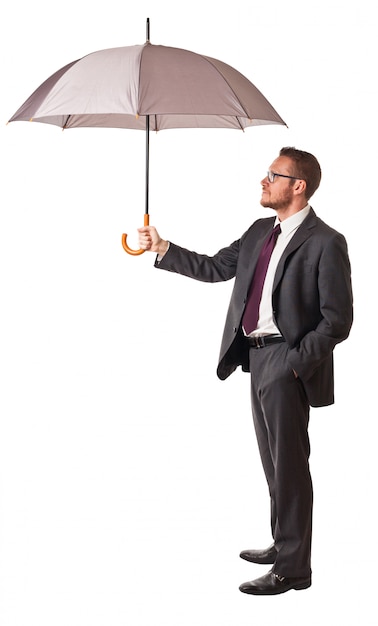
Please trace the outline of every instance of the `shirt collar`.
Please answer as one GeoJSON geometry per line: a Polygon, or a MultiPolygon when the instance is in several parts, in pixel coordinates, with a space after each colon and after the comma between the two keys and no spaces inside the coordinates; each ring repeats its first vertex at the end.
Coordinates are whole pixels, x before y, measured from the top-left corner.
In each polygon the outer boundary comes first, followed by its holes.
{"type": "Polygon", "coordinates": [[[275,226],[280,223],[281,228],[281,232],[285,238],[286,237],[299,227],[309,213],[311,208],[308,203],[304,208],[296,213],[290,217],[281,222],[279,221],[277,216],[275,222],[275,226]]]}

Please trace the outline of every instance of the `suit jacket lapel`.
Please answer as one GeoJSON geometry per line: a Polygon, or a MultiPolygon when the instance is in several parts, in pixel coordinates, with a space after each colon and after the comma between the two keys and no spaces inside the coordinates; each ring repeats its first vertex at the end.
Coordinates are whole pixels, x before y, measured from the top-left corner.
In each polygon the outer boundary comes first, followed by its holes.
{"type": "Polygon", "coordinates": [[[275,218],[268,220],[264,229],[264,230],[258,240],[257,239],[252,248],[252,249],[248,246],[248,242],[246,240],[246,254],[244,260],[243,267],[241,267],[241,274],[243,277],[243,283],[249,288],[252,280],[260,253],[264,243],[267,237],[273,226],[275,218]]]}
{"type": "Polygon", "coordinates": [[[287,258],[305,242],[311,235],[311,231],[316,225],[316,215],[312,208],[311,208],[310,212],[298,229],[285,249],[278,263],[273,284],[273,291],[276,289],[282,277],[287,258]]]}

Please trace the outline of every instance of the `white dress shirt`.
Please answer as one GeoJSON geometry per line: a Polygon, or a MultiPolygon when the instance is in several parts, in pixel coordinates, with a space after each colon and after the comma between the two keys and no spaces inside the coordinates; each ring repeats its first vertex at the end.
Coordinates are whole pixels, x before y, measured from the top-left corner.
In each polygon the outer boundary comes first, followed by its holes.
{"type": "Polygon", "coordinates": [[[257,328],[251,332],[249,336],[280,335],[280,332],[274,323],[273,319],[272,298],[272,292],[274,279],[278,263],[286,247],[291,239],[310,211],[310,207],[308,204],[303,209],[281,222],[276,218],[275,226],[280,224],[281,230],[271,257],[267,271],[263,288],[259,311],[259,318],[257,328]]]}

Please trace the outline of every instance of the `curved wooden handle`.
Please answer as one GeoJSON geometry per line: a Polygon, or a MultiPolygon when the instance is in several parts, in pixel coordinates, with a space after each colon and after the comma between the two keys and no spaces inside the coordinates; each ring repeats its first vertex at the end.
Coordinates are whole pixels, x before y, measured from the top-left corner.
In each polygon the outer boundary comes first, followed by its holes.
{"type": "MultiPolygon", "coordinates": [[[[130,248],[127,243],[127,234],[123,234],[122,237],[122,245],[124,249],[127,253],[131,255],[136,256],[143,254],[145,251],[144,249],[140,249],[136,250],[130,248]]],[[[149,224],[149,214],[144,213],[144,226],[148,226],[149,224]]]]}

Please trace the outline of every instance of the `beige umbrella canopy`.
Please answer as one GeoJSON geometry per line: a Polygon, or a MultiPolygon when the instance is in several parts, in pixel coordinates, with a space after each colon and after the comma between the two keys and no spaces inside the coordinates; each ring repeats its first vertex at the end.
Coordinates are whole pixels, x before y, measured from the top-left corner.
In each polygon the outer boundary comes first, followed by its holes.
{"type": "MultiPolygon", "coordinates": [[[[244,76],[232,67],[216,59],[182,49],[151,44],[149,40],[149,21],[147,18],[147,39],[146,44],[102,50],[92,53],[63,67],[42,83],[8,121],[33,121],[56,125],[65,129],[81,127],[108,127],[146,130],[146,206],[144,218],[145,225],[149,223],[148,208],[149,132],[172,128],[231,128],[243,130],[251,125],[286,124],[259,90],[244,76]]],[[[143,250],[130,250],[123,234],[122,241],[125,250],[131,254],[141,254],[143,250]]]]}

